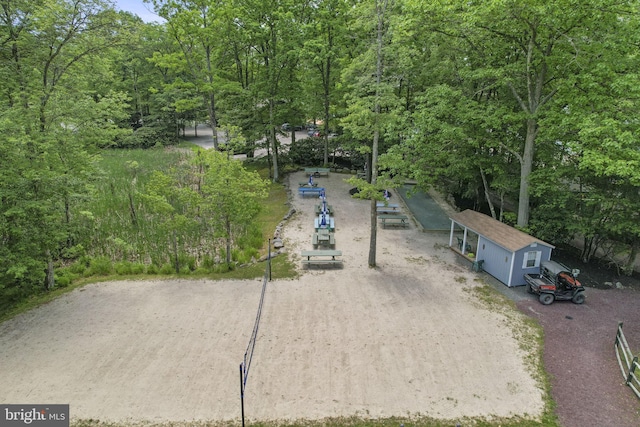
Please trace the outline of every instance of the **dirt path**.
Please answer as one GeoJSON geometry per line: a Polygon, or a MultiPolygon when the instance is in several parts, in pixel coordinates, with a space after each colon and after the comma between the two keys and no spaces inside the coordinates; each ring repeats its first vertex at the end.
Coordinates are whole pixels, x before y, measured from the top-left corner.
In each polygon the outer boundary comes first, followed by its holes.
{"type": "MultiPolygon", "coordinates": [[[[344,251],[343,269],[310,269],[295,280],[275,280],[268,285],[259,337],[247,385],[246,400],[247,417],[254,420],[315,419],[336,416],[387,417],[425,415],[449,420],[478,416],[540,415],[543,403],[540,390],[527,367],[528,355],[521,350],[510,328],[523,330],[523,315],[515,311],[509,316],[482,308],[465,290],[476,285],[474,272],[456,264],[455,256],[446,246],[448,234],[418,233],[414,225],[407,229],[379,229],[376,269],[367,268],[369,203],[350,198],[341,174],[316,180],[326,186],[328,199],[335,209],[337,249],[344,251]]],[[[106,421],[147,421],[237,420],[239,416],[238,368],[253,325],[261,286],[260,280],[228,282],[169,280],[101,283],[88,286],[0,325],[0,402],[27,403],[70,403],[72,418],[91,418],[106,421]]],[[[302,199],[296,195],[292,198],[298,213],[285,225],[284,241],[292,259],[299,262],[299,250],[311,248],[314,199],[302,199]]],[[[289,178],[294,185],[305,178],[294,175],[289,178]]]]}
{"type": "Polygon", "coordinates": [[[580,306],[570,303],[557,302],[549,306],[543,306],[534,298],[516,303],[525,314],[540,320],[545,332],[544,364],[552,379],[552,395],[557,404],[557,413],[564,427],[600,427],[604,426],[631,427],[640,427],[640,402],[624,382],[615,355],[613,345],[619,320],[623,321],[625,336],[636,353],[640,348],[640,293],[632,290],[617,290],[587,289],[587,302],[580,306]]]}

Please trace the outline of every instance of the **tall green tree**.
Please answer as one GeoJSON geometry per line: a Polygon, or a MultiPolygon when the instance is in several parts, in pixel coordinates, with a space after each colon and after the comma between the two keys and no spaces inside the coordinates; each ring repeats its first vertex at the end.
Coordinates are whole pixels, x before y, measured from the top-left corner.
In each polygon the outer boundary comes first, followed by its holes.
{"type": "Polygon", "coordinates": [[[181,272],[180,254],[186,252],[190,242],[186,241],[186,236],[190,234],[188,230],[197,228],[197,222],[196,218],[199,208],[200,199],[195,189],[188,185],[189,181],[185,176],[178,177],[158,171],[154,171],[142,197],[148,212],[154,215],[157,220],[156,224],[164,231],[163,235],[167,237],[167,246],[170,250],[173,267],[176,273],[181,272]]]}
{"type": "Polygon", "coordinates": [[[253,107],[263,111],[263,122],[272,165],[272,178],[275,183],[280,179],[279,164],[280,143],[277,137],[277,132],[287,115],[284,101],[288,98],[287,87],[297,65],[302,44],[298,22],[303,21],[307,13],[305,2],[294,0],[240,0],[240,9],[244,12],[238,19],[243,29],[248,32],[249,42],[252,47],[251,60],[255,65],[255,80],[249,90],[253,93],[258,104],[253,107]]]}
{"type": "Polygon", "coordinates": [[[322,113],[323,129],[322,136],[324,143],[324,164],[327,165],[329,161],[329,139],[330,129],[336,125],[332,108],[337,99],[336,85],[341,71],[340,61],[344,55],[347,21],[347,13],[349,9],[349,3],[343,0],[327,0],[317,3],[317,7],[312,9],[312,14],[306,28],[304,44],[302,55],[311,68],[307,74],[318,76],[310,82],[319,82],[320,89],[318,92],[322,101],[322,113]]]}
{"type": "MultiPolygon", "coordinates": [[[[225,9],[231,6],[226,2],[215,0],[182,1],[170,0],[153,0],[154,6],[159,15],[167,21],[166,25],[170,32],[177,42],[183,63],[171,61],[164,61],[165,65],[172,64],[185,72],[191,82],[195,84],[201,96],[208,115],[208,120],[213,132],[213,141],[214,149],[218,148],[218,137],[217,132],[218,122],[217,95],[225,82],[219,70],[219,58],[224,47],[218,42],[222,32],[228,26],[230,17],[225,9]]],[[[175,55],[170,55],[173,59],[177,59],[175,55]]]]}
{"type": "Polygon", "coordinates": [[[637,51],[639,26],[638,5],[634,3],[618,3],[610,14],[599,16],[608,24],[594,28],[587,43],[581,44],[581,54],[576,60],[576,68],[582,70],[570,78],[571,91],[560,91],[555,99],[556,109],[562,112],[547,120],[547,128],[556,130],[548,139],[553,138],[557,159],[555,167],[549,167],[550,161],[544,161],[532,176],[535,191],[540,204],[532,214],[538,228],[544,226],[551,232],[582,240],[582,259],[586,263],[599,252],[628,275],[634,270],[640,238],[638,227],[638,198],[640,183],[640,143],[636,137],[640,124],[633,117],[640,101],[637,51]],[[563,182],[558,187],[565,190],[554,199],[545,196],[544,192],[552,191],[548,183],[563,182]],[[571,213],[571,221],[564,218],[549,218],[551,212],[571,213]],[[553,180],[553,175],[565,170],[559,179],[553,180]]]}
{"type": "Polygon", "coordinates": [[[233,243],[246,229],[247,224],[260,212],[260,202],[268,196],[267,184],[257,173],[246,170],[240,161],[229,159],[225,154],[214,151],[200,151],[199,155],[207,167],[203,177],[202,194],[202,213],[213,226],[215,236],[224,239],[226,247],[226,262],[231,263],[233,243]]]}
{"type": "Polygon", "coordinates": [[[1,189],[2,247],[3,268],[0,277],[9,294],[22,295],[40,287],[42,283],[49,289],[54,283],[53,261],[66,249],[74,245],[74,204],[91,193],[93,152],[97,145],[105,145],[119,134],[117,123],[126,108],[126,98],[97,82],[110,78],[110,68],[94,61],[100,55],[108,57],[126,37],[128,29],[108,4],[98,0],[56,1],[41,2],[6,1],[1,3],[0,26],[0,73],[5,77],[0,102],[1,127],[4,137],[0,142],[0,150],[4,155],[1,189]]]}
{"type": "Polygon", "coordinates": [[[342,81],[349,87],[346,96],[348,106],[346,115],[341,122],[346,131],[360,141],[368,141],[361,151],[370,155],[371,182],[367,184],[361,181],[359,196],[370,200],[370,243],[368,263],[371,268],[376,266],[377,216],[376,200],[381,200],[380,185],[386,182],[378,183],[378,159],[380,139],[391,122],[397,117],[397,100],[393,88],[393,82],[385,73],[387,63],[394,57],[390,47],[390,16],[393,10],[394,2],[389,0],[377,0],[372,3],[361,3],[351,12],[360,17],[351,23],[362,30],[361,52],[342,73],[342,81]]]}
{"type": "Polygon", "coordinates": [[[563,112],[553,100],[559,93],[575,90],[570,85],[571,77],[581,72],[575,66],[578,59],[587,54],[593,61],[595,52],[585,49],[594,33],[610,25],[616,18],[615,6],[602,8],[602,2],[583,2],[578,5],[568,0],[552,3],[539,1],[525,2],[512,1],[502,2],[494,1],[481,3],[455,2],[444,5],[439,2],[411,3],[415,13],[423,16],[422,26],[436,33],[449,35],[449,41],[441,39],[443,43],[449,43],[453,51],[459,52],[456,67],[464,82],[469,82],[470,78],[478,84],[476,93],[491,93],[486,102],[488,117],[499,112],[493,127],[487,127],[485,131],[502,133],[506,136],[501,142],[502,148],[509,151],[518,161],[520,170],[518,204],[518,226],[528,226],[531,206],[530,176],[536,165],[536,151],[547,143],[539,138],[549,116],[563,112]]]}

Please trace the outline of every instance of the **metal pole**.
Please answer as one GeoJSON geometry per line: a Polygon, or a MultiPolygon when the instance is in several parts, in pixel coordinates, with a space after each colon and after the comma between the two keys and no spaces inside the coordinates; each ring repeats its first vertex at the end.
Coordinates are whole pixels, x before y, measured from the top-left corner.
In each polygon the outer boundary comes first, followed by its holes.
{"type": "Polygon", "coordinates": [[[268,280],[271,281],[271,243],[271,239],[268,239],[268,280]]]}
{"type": "Polygon", "coordinates": [[[242,426],[245,427],[245,423],[244,404],[244,391],[243,370],[243,364],[241,363],[239,367],[240,375],[240,390],[241,410],[242,426]]]}

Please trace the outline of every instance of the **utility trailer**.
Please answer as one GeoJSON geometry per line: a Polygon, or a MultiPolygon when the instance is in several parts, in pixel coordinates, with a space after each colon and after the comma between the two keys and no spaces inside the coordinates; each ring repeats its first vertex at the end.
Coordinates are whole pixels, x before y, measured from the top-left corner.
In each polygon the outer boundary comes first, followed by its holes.
{"type": "Polygon", "coordinates": [[[585,300],[584,288],[577,278],[580,271],[576,269],[571,270],[565,266],[555,261],[542,261],[539,274],[525,274],[526,288],[528,293],[537,294],[541,303],[547,306],[557,300],[570,300],[576,304],[582,304],[585,300]]]}

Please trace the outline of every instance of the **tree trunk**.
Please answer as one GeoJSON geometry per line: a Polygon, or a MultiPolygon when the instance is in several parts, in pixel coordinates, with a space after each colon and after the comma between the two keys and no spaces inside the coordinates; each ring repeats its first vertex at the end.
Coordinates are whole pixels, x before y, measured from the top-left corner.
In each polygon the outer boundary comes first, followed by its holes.
{"type": "Polygon", "coordinates": [[[232,260],[231,257],[231,223],[229,219],[230,218],[226,218],[226,224],[225,224],[227,236],[226,241],[226,259],[227,265],[230,265],[232,260]]]}
{"type": "Polygon", "coordinates": [[[530,210],[529,177],[532,171],[535,148],[535,141],[538,129],[537,123],[535,119],[531,118],[527,120],[527,132],[525,140],[525,144],[523,154],[521,160],[520,187],[519,193],[517,225],[520,227],[528,227],[530,210]]]}
{"type": "MultiPolygon", "coordinates": [[[[378,168],[377,162],[378,160],[378,149],[380,130],[379,116],[380,116],[380,99],[381,94],[380,87],[383,73],[382,50],[384,27],[384,15],[388,0],[383,0],[383,5],[379,4],[379,0],[376,0],[377,29],[376,48],[376,97],[374,107],[374,131],[372,149],[371,173],[372,175],[371,182],[374,186],[377,182],[378,168]]],[[[377,221],[377,203],[376,199],[371,199],[371,224],[370,243],[368,263],[371,268],[376,266],[377,221]]]]}
{"type": "Polygon", "coordinates": [[[623,267],[623,274],[627,276],[632,276],[634,271],[635,265],[635,261],[638,254],[639,244],[637,241],[633,241],[631,245],[630,253],[624,266],[623,267]]]}
{"type": "Polygon", "coordinates": [[[174,255],[174,267],[177,275],[178,273],[179,275],[180,269],[178,252],[177,237],[175,229],[172,233],[172,243],[174,255]]]}
{"type": "Polygon", "coordinates": [[[329,138],[329,129],[330,107],[330,70],[331,62],[330,58],[327,58],[326,68],[326,72],[323,78],[325,80],[323,85],[324,87],[324,166],[326,167],[328,164],[329,138]]]}
{"type": "Polygon", "coordinates": [[[273,171],[273,182],[277,183],[279,179],[278,162],[277,140],[274,122],[275,120],[274,101],[270,99],[269,104],[269,125],[270,123],[269,136],[270,142],[272,146],[271,153],[272,151],[273,171]]]}
{"type": "Polygon", "coordinates": [[[491,214],[493,219],[497,219],[495,208],[492,202],[486,177],[486,175],[482,167],[480,167],[480,171],[483,184],[484,192],[485,197],[489,206],[491,214]]]}
{"type": "Polygon", "coordinates": [[[205,94],[204,96],[207,107],[209,119],[211,125],[213,138],[213,147],[216,151],[218,148],[217,123],[215,108],[215,98],[212,92],[209,94],[205,94]]]}
{"type": "Polygon", "coordinates": [[[48,249],[46,252],[47,261],[46,282],[45,286],[47,290],[52,290],[55,285],[54,267],[53,260],[51,253],[48,249]]]}
{"type": "Polygon", "coordinates": [[[205,50],[206,54],[207,77],[209,85],[209,89],[207,91],[208,99],[206,99],[208,108],[208,112],[212,130],[213,140],[213,147],[216,151],[218,148],[217,123],[215,100],[215,95],[212,88],[214,83],[213,70],[211,56],[211,46],[207,45],[205,50]]]}

